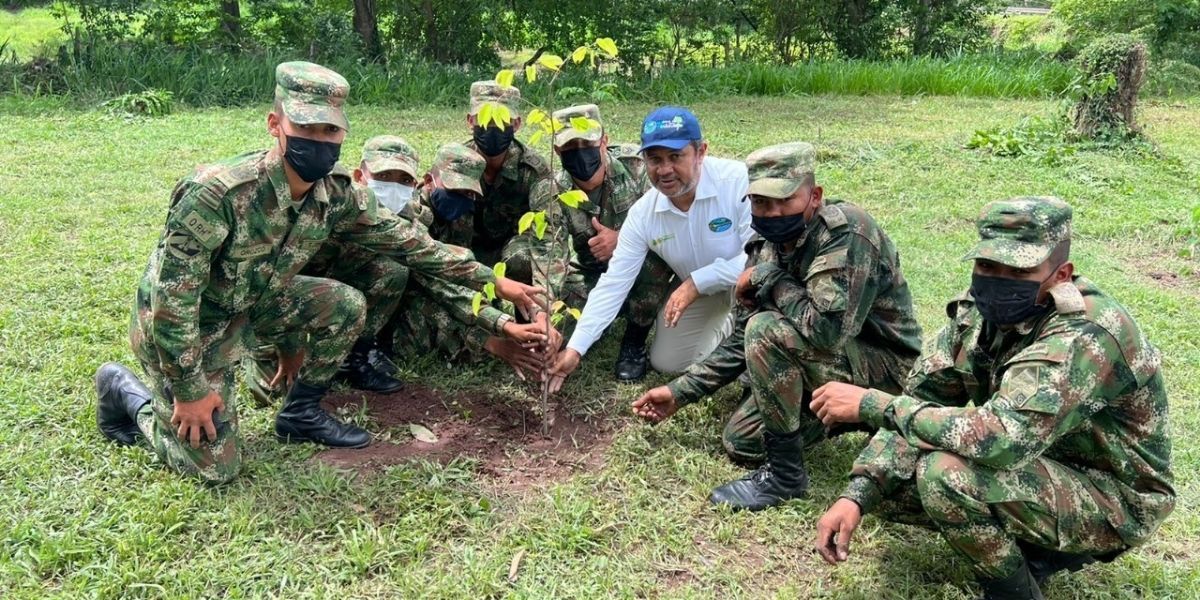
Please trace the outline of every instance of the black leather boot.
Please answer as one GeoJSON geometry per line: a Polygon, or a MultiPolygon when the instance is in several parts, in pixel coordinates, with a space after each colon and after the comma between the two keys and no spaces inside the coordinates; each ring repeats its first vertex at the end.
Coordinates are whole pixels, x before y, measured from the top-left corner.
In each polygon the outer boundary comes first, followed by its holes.
{"type": "Polygon", "coordinates": [[[395,367],[389,361],[381,360],[382,356],[375,347],[374,339],[360,339],[355,344],[338,370],[337,379],[355,389],[383,394],[396,392],[404,388],[404,383],[393,376],[395,367]],[[388,373],[389,366],[393,371],[388,373]]]}
{"type": "Polygon", "coordinates": [[[151,401],[152,396],[150,391],[131,370],[118,363],[112,362],[102,365],[97,371],[94,378],[98,398],[96,417],[98,427],[105,437],[121,445],[134,445],[143,434],[137,425],[137,415],[141,408],[151,401]]]}
{"type": "Polygon", "coordinates": [[[1044,600],[1042,593],[1030,570],[1029,565],[1023,561],[1021,567],[1013,574],[1005,578],[995,579],[979,578],[978,582],[983,593],[982,600],[1044,600]]]}
{"type": "Polygon", "coordinates": [[[649,358],[644,346],[622,345],[617,359],[614,366],[614,374],[619,381],[626,382],[632,382],[641,380],[647,372],[649,364],[649,358]]]}
{"type": "Polygon", "coordinates": [[[1018,542],[1027,560],[1029,570],[1038,584],[1043,584],[1053,575],[1059,572],[1077,572],[1089,564],[1096,562],[1097,558],[1091,555],[1066,553],[1038,546],[1025,542],[1018,542]]]}
{"type": "Polygon", "coordinates": [[[368,432],[354,425],[340,422],[320,407],[320,401],[329,388],[312,386],[298,380],[293,386],[275,420],[275,433],[277,438],[284,442],[291,443],[312,442],[331,447],[352,448],[360,448],[368,446],[372,437],[368,432]]]}
{"type": "Polygon", "coordinates": [[[804,441],[800,430],[786,435],[776,435],[768,432],[764,434],[766,461],[762,466],[741,478],[714,489],[708,501],[715,505],[729,504],[733,509],[757,511],[774,506],[790,499],[803,497],[806,493],[809,481],[803,460],[804,441]]]}

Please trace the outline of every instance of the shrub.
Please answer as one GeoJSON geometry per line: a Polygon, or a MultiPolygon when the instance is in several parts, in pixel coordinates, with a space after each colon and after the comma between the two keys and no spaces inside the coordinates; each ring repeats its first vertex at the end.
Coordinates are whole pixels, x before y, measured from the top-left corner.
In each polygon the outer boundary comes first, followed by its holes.
{"type": "Polygon", "coordinates": [[[151,89],[136,93],[127,93],[102,103],[112,114],[123,116],[127,118],[164,116],[172,112],[173,104],[173,94],[169,91],[151,89]]]}

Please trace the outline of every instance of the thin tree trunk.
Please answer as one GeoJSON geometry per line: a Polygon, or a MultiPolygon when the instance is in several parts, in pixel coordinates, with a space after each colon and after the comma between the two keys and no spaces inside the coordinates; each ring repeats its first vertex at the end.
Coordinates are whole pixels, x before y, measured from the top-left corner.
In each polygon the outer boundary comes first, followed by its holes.
{"type": "Polygon", "coordinates": [[[240,10],[240,3],[236,0],[221,0],[220,4],[221,18],[221,24],[222,28],[230,38],[236,39],[241,37],[240,10]]]}
{"type": "Polygon", "coordinates": [[[432,0],[422,0],[421,5],[421,9],[425,22],[425,31],[426,51],[427,57],[436,62],[441,62],[440,50],[438,42],[438,34],[433,4],[432,0]]]}
{"type": "Polygon", "coordinates": [[[373,61],[378,61],[382,59],[382,49],[379,38],[375,0],[354,0],[353,26],[361,39],[366,57],[373,61]]]}

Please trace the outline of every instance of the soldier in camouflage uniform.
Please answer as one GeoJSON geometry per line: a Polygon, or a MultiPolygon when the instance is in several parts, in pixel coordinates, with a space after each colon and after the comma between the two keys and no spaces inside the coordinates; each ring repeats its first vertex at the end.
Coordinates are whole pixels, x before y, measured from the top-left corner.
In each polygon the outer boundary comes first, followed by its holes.
{"type": "MultiPolygon", "coordinates": [[[[469,326],[472,321],[471,299],[455,304],[441,302],[427,291],[426,286],[439,283],[418,275],[412,281],[394,321],[395,331],[394,343],[396,356],[421,356],[435,352],[452,359],[462,357],[482,357],[487,353],[507,362],[515,368],[528,370],[537,362],[537,357],[510,340],[494,335],[489,329],[469,326]]],[[[419,219],[432,214],[427,207],[435,204],[476,203],[482,195],[481,180],[485,167],[485,158],[462,144],[450,143],[439,148],[431,169],[425,176],[418,197],[423,206],[419,219]]],[[[538,321],[544,323],[545,313],[541,313],[538,321]]],[[[499,310],[493,306],[485,310],[499,310]]]]}
{"type": "MultiPolygon", "coordinates": [[[[618,233],[630,208],[650,187],[643,160],[635,144],[610,145],[596,104],[569,107],[555,112],[552,117],[565,124],[576,118],[584,118],[594,123],[587,131],[566,126],[553,137],[554,150],[561,160],[562,168],[557,175],[558,188],[564,190],[577,189],[586,193],[589,199],[577,208],[563,207],[566,229],[571,237],[576,259],[571,268],[582,276],[583,289],[570,290],[567,303],[579,308],[604,271],[616,245],[618,233]]],[[[626,328],[614,370],[617,379],[623,381],[639,380],[644,376],[649,363],[646,341],[670,289],[674,273],[658,255],[651,254],[646,260],[626,300],[622,313],[626,318],[626,328]]]]}
{"type": "Polygon", "coordinates": [[[733,414],[725,429],[724,442],[729,455],[746,462],[767,460],[758,470],[714,490],[709,501],[739,509],[759,510],[804,494],[809,483],[803,461],[804,447],[823,438],[827,432],[809,408],[812,391],[830,381],[854,382],[897,391],[920,350],[920,331],[894,244],[867,213],[850,202],[826,203],[814,176],[815,152],[810,144],[799,142],[766,147],[747,157],[752,226],[764,239],[748,244],[748,266],[734,290],[739,300],[734,331],[704,360],[667,385],[651,390],[633,404],[636,413],[655,422],[672,414],[678,407],[701,400],[748,370],[752,393],[733,414]]]}
{"type": "Polygon", "coordinates": [[[474,136],[465,145],[485,158],[485,169],[480,179],[481,197],[474,203],[450,196],[421,198],[434,217],[429,229],[432,236],[442,242],[469,248],[482,263],[490,264],[504,260],[510,278],[554,291],[556,297],[562,297],[569,258],[556,253],[554,239],[562,235],[562,214],[552,188],[553,184],[547,165],[540,155],[513,137],[522,124],[519,110],[520,94],[515,87],[500,85],[494,81],[478,81],[471,85],[471,109],[467,117],[474,136]],[[480,107],[489,101],[506,106],[512,114],[512,123],[503,128],[492,122],[485,128],[476,124],[480,107]],[[518,222],[522,215],[531,211],[546,211],[549,226],[542,241],[531,235],[518,235],[518,222]],[[549,267],[544,273],[541,264],[549,267]]]}
{"type": "Polygon", "coordinates": [[[817,524],[817,549],[830,564],[847,559],[850,539],[864,512],[878,511],[889,517],[921,522],[937,529],[956,552],[973,566],[987,598],[1042,598],[1038,583],[1057,570],[1077,570],[1095,558],[1110,560],[1128,548],[1145,543],[1175,506],[1168,431],[1168,405],[1161,372],[1161,358],[1125,308],[1088,279],[1076,275],[1069,259],[1071,209],[1055,198],[1020,198],[987,204],[977,222],[981,240],[965,258],[975,260],[971,289],[947,305],[949,321],[916,364],[901,395],[836,383],[815,391],[813,407],[826,424],[863,422],[880,429],[856,460],[845,492],[817,524]]]}
{"type": "MultiPolygon", "coordinates": [[[[363,447],[371,438],[363,429],[337,421],[319,406],[333,376],[364,324],[365,303],[362,292],[332,279],[299,275],[312,256],[329,241],[349,242],[402,261],[412,271],[480,288],[495,277],[489,268],[472,260],[469,252],[430,240],[425,231],[378,208],[370,190],[352,187],[349,173],[336,165],[348,123],[342,107],[349,91],[345,78],[323,67],[303,61],[280,64],[276,71],[276,105],[266,120],[278,144],[269,150],[246,154],[200,169],[176,185],[163,234],[138,287],[131,322],[131,346],[152,383],[153,393],[127,368],[110,362],[96,373],[98,426],[107,438],[128,445],[143,437],[167,466],[215,484],[231,480],[240,469],[241,455],[233,370],[243,347],[256,345],[256,338],[277,340],[281,360],[276,379],[295,380],[274,423],[276,436],[288,442],[311,441],[331,446],[363,447]]],[[[534,288],[499,278],[500,295],[522,305],[533,303],[534,288]]],[[[497,331],[518,327],[496,312],[479,314],[497,331]]],[[[447,301],[466,301],[470,293],[456,286],[445,290],[447,301]]],[[[531,331],[523,339],[530,342],[545,338],[531,331]]]]}
{"type": "MultiPolygon", "coordinates": [[[[378,338],[390,339],[390,331],[383,331],[403,296],[410,272],[400,261],[351,243],[331,241],[322,246],[301,271],[301,275],[333,279],[351,286],[363,293],[366,304],[364,328],[338,371],[337,378],[356,389],[378,393],[392,393],[402,388],[404,383],[395,378],[397,369],[388,356],[391,343],[380,344],[378,338]]],[[[362,160],[353,173],[354,182],[373,191],[380,207],[411,220],[409,204],[419,176],[419,155],[402,137],[385,135],[371,138],[364,144],[362,160]]],[[[261,338],[250,359],[245,361],[247,386],[261,407],[272,404],[274,398],[283,396],[287,391],[284,385],[271,386],[270,382],[278,369],[276,341],[261,338]]]]}

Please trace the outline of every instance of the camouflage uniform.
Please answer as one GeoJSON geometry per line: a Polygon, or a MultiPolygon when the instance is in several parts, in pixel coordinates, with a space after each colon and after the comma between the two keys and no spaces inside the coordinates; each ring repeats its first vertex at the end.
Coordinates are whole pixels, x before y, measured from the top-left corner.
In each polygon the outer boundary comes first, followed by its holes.
{"type": "MultiPolygon", "coordinates": [[[[300,275],[310,258],[330,240],[354,243],[373,252],[402,260],[413,271],[480,287],[494,278],[489,268],[472,260],[469,252],[433,241],[424,231],[376,207],[372,193],[352,187],[349,174],[340,167],[316,182],[304,198],[292,199],[281,158],[265,151],[249,153],[202,168],[176,184],[162,235],[138,287],[131,323],[131,345],[149,378],[155,397],[138,418],[139,427],[162,460],[173,468],[215,483],[230,480],[241,466],[233,369],[244,345],[254,346],[258,337],[277,340],[282,353],[307,352],[299,379],[313,386],[326,386],[363,326],[365,303],[362,292],[331,279],[300,275]],[[214,419],[219,429],[216,438],[195,449],[178,438],[170,422],[174,402],[198,401],[214,390],[220,393],[226,409],[214,419]]],[[[349,88],[342,76],[312,63],[285,63],[278,66],[276,96],[288,118],[295,123],[329,123],[347,126],[341,107],[349,88]]],[[[444,290],[456,302],[470,301],[464,287],[444,290]]],[[[498,312],[488,312],[477,319],[495,326],[498,312]]]]}
{"type": "MultiPolygon", "coordinates": [[[[311,258],[301,271],[301,275],[332,279],[350,286],[364,294],[366,315],[360,338],[373,339],[392,317],[404,294],[409,277],[409,270],[402,262],[352,243],[331,239],[311,258]]],[[[375,136],[364,144],[362,161],[373,174],[393,170],[403,171],[419,181],[419,155],[405,140],[396,136],[375,136]]],[[[247,386],[261,405],[271,404],[271,398],[286,393],[282,386],[272,388],[269,383],[277,371],[277,341],[260,334],[256,337],[259,343],[251,352],[252,356],[245,362],[247,386]]],[[[411,220],[412,200],[399,215],[411,220]]],[[[377,204],[376,209],[382,213],[389,211],[377,204]]]]}
{"type": "MultiPolygon", "coordinates": [[[[736,307],[734,331],[705,360],[694,365],[668,385],[679,406],[695,402],[731,382],[748,369],[752,394],[733,414],[722,437],[727,450],[736,459],[754,463],[763,459],[763,429],[779,435],[801,430],[806,444],[822,439],[826,431],[808,407],[813,389],[833,380],[899,391],[904,376],[920,351],[920,330],[894,245],[869,214],[851,203],[827,203],[810,221],[792,251],[761,239],[747,245],[752,286],[757,289],[756,308],[736,307]]],[[[773,179],[799,180],[814,169],[815,153],[809,144],[786,144],[757,151],[747,158],[751,196],[773,179]]]]}
{"type": "MultiPolygon", "coordinates": [[[[582,275],[583,289],[578,289],[578,278],[571,281],[577,284],[566,295],[568,304],[580,308],[586,300],[588,291],[593,289],[608,265],[592,256],[588,243],[597,233],[591,221],[596,217],[605,227],[620,230],[630,208],[650,187],[643,160],[636,144],[616,144],[607,146],[607,163],[604,180],[601,185],[587,194],[589,200],[576,208],[562,206],[567,230],[571,238],[576,259],[571,270],[582,275]]],[[[659,309],[665,302],[675,274],[660,256],[649,254],[625,302],[624,315],[634,325],[647,329],[653,326],[659,309]]],[[[580,139],[593,144],[599,143],[604,131],[598,126],[583,132],[567,126],[555,135],[554,144],[560,148],[573,141],[580,139]]],[[[573,117],[584,117],[600,123],[599,108],[591,104],[571,107],[554,112],[554,118],[566,123],[573,117]]],[[[566,170],[559,168],[557,175],[558,189],[568,190],[576,188],[574,180],[566,170]]]]}
{"type": "MultiPolygon", "coordinates": [[[[876,510],[894,518],[925,517],[983,577],[1001,578],[1019,570],[1024,560],[1018,542],[1074,554],[1113,554],[1145,542],[1174,507],[1167,400],[1160,371],[1161,359],[1125,308],[1085,278],[1077,277],[1050,290],[1053,309],[1006,329],[984,321],[968,291],[946,307],[950,321],[915,366],[901,396],[871,389],[863,399],[859,417],[879,430],[855,462],[844,496],[859,504],[864,513],[876,510]]],[[[978,220],[982,241],[967,258],[984,258],[1018,268],[1033,268],[1045,261],[1056,244],[1070,237],[1070,207],[1056,199],[1024,198],[988,204],[978,220]]]]}

